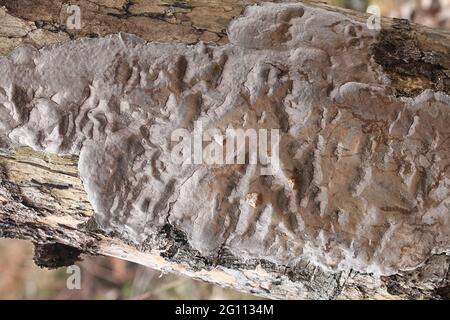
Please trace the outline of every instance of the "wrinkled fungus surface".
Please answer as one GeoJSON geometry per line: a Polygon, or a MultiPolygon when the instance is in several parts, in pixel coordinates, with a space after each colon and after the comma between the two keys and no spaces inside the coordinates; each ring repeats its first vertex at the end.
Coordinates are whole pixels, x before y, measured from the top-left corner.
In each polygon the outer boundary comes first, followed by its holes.
{"type": "Polygon", "coordinates": [[[450,247],[449,148],[450,98],[446,93],[429,89],[412,96],[395,95],[381,66],[370,58],[369,50],[377,36],[363,24],[350,20],[341,14],[299,4],[267,4],[247,8],[243,16],[233,20],[228,29],[230,43],[222,46],[148,43],[133,35],[118,34],[96,39],[84,39],[46,47],[40,50],[24,45],[0,60],[0,143],[3,148],[26,146],[59,154],[79,155],[79,172],[95,214],[97,224],[105,231],[115,233],[138,245],[168,224],[186,236],[190,246],[205,256],[215,256],[223,248],[244,259],[262,259],[287,266],[303,259],[330,270],[353,270],[386,274],[417,267],[432,254],[446,252],[450,247]],[[196,120],[210,128],[279,129],[281,133],[280,164],[269,177],[258,174],[258,165],[180,165],[172,162],[170,133],[179,128],[192,129],[196,120]]]}

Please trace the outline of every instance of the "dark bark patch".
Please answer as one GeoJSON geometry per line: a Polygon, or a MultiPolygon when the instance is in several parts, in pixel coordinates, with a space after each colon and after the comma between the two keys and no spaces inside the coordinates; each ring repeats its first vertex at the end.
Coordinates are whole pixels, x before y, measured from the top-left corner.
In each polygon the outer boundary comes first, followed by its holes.
{"type": "Polygon", "coordinates": [[[435,39],[427,39],[418,29],[413,27],[408,20],[395,19],[392,26],[381,31],[378,36],[377,42],[373,44],[370,49],[370,53],[376,63],[382,66],[384,71],[391,80],[397,96],[413,97],[418,95],[427,89],[444,92],[450,95],[450,49],[448,45],[448,37],[444,35],[440,41],[438,37],[435,39]]]}
{"type": "Polygon", "coordinates": [[[435,291],[436,295],[446,300],[450,300],[450,286],[444,286],[446,287],[437,288],[435,291]]]}
{"type": "Polygon", "coordinates": [[[54,269],[62,267],[67,267],[72,265],[81,260],[80,257],[82,251],[76,248],[62,244],[58,243],[44,244],[38,244],[34,243],[34,257],[33,259],[36,265],[43,268],[54,269]]]}

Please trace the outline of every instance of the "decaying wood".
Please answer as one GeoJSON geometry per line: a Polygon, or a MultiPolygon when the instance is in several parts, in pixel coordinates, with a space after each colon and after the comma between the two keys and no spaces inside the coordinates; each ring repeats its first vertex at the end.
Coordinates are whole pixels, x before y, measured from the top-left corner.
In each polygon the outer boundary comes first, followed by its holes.
{"type": "MultiPolygon", "coordinates": [[[[394,110],[404,101],[413,101],[418,108],[426,109],[420,103],[439,104],[435,109],[440,116],[438,121],[422,116],[435,130],[422,132],[437,136],[440,146],[425,145],[424,156],[416,159],[420,166],[413,178],[423,185],[400,192],[398,205],[389,205],[402,184],[394,178],[400,170],[407,177],[412,168],[388,167],[384,174],[388,177],[393,170],[391,186],[385,186],[381,193],[385,199],[377,200],[385,214],[395,221],[404,221],[406,216],[418,217],[434,206],[439,209],[429,214],[433,227],[424,226],[416,247],[427,242],[430,236],[440,243],[430,252],[417,254],[416,259],[423,262],[412,267],[418,261],[403,261],[394,274],[376,275],[337,267],[323,268],[303,257],[292,263],[281,263],[276,259],[255,258],[269,255],[262,251],[242,259],[224,244],[215,255],[206,255],[191,246],[192,235],[168,222],[147,240],[137,245],[133,239],[102,228],[94,218],[94,211],[79,176],[77,155],[61,156],[17,146],[12,150],[5,149],[0,156],[0,236],[32,240],[36,246],[36,263],[50,268],[73,264],[81,254],[114,256],[169,272],[175,272],[271,298],[337,299],[342,298],[449,298],[450,258],[446,253],[450,248],[446,239],[449,211],[448,203],[449,163],[448,129],[444,126],[449,117],[450,71],[450,34],[400,21],[383,20],[383,28],[379,33],[351,28],[353,24],[364,25],[367,16],[326,6],[309,4],[304,8],[322,8],[321,14],[337,12],[350,22],[346,30],[334,29],[334,33],[345,32],[348,42],[341,44],[348,60],[365,62],[385,76],[372,92],[370,76],[362,75],[367,65],[349,71],[360,70],[353,80],[359,86],[367,85],[368,96],[349,86],[335,92],[336,102],[344,111],[352,115],[348,123],[356,128],[362,123],[362,132],[380,145],[392,143],[391,131],[402,134],[404,127],[416,116],[400,121],[376,119],[389,111],[374,111],[375,119],[367,120],[369,111],[362,108],[363,116],[351,104],[356,100],[359,104],[382,102],[394,110]],[[438,188],[440,208],[428,194],[438,188]],[[409,198],[418,195],[423,201],[415,206],[409,198]],[[365,51],[366,56],[351,56],[365,51]],[[426,100],[436,94],[438,100],[426,100]],[[394,194],[389,200],[389,191],[394,194]]],[[[226,28],[232,18],[240,15],[244,7],[254,1],[145,1],[97,0],[69,2],[81,6],[83,24],[81,30],[69,30],[64,26],[67,18],[66,1],[41,1],[37,2],[0,0],[0,53],[7,55],[20,45],[27,44],[39,47],[85,37],[98,38],[121,31],[134,34],[147,41],[193,44],[199,41],[212,42],[221,47],[229,43],[226,28]]],[[[270,49],[274,45],[257,39],[250,43],[235,32],[234,44],[249,45],[248,50],[270,49]]],[[[320,193],[312,178],[305,192],[320,193]]],[[[277,31],[280,50],[290,39],[283,39],[283,31],[277,31]]],[[[365,182],[363,174],[353,188],[360,190],[365,182]]],[[[316,167],[305,159],[306,170],[314,171],[316,167]]],[[[345,147],[337,151],[336,163],[346,151],[345,147]]],[[[409,225],[402,231],[415,233],[414,228],[409,225]]],[[[0,143],[7,144],[6,137],[0,137],[0,143]]],[[[407,243],[401,250],[409,250],[407,243]]],[[[362,269],[370,264],[363,263],[362,269]]],[[[317,214],[321,214],[320,205],[317,214]]]]}

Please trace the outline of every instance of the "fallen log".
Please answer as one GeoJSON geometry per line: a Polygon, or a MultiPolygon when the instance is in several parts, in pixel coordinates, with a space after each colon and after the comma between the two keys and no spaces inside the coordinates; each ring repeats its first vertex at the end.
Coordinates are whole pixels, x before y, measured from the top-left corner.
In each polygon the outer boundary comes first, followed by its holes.
{"type": "Polygon", "coordinates": [[[283,299],[407,298],[449,298],[449,182],[450,34],[399,20],[381,19],[381,29],[367,28],[368,15],[312,3],[282,3],[251,6],[241,12],[251,1],[202,2],[70,1],[81,9],[81,30],[66,29],[67,5],[62,1],[42,1],[31,6],[22,1],[0,1],[1,10],[0,109],[0,169],[0,236],[31,240],[36,245],[35,263],[50,268],[72,265],[83,254],[114,256],[168,272],[176,272],[265,297],[283,299]],[[231,152],[232,161],[243,155],[246,163],[204,158],[203,141],[223,152],[225,132],[231,128],[279,133],[280,143],[269,147],[254,164],[249,150],[231,152]],[[217,131],[208,138],[200,137],[200,159],[195,156],[183,164],[174,160],[173,132],[194,133],[198,124],[217,131]]]}

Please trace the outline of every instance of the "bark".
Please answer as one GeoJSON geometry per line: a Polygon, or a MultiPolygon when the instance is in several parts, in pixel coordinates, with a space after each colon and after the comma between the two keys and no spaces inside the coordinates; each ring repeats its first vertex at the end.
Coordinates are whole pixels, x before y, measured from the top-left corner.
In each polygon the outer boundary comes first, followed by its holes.
{"type": "MultiPolygon", "coordinates": [[[[78,152],[63,139],[56,149],[60,155],[52,154],[43,130],[36,139],[30,110],[14,124],[2,113],[0,168],[0,236],[32,240],[36,247],[35,261],[39,265],[52,268],[73,264],[82,254],[114,256],[168,272],[175,272],[270,298],[336,299],[355,298],[449,298],[449,292],[449,196],[448,130],[450,82],[450,35],[445,32],[414,25],[402,20],[384,20],[380,33],[364,29],[367,16],[318,4],[310,4],[292,9],[280,8],[281,22],[269,12],[264,16],[270,21],[252,20],[252,11],[229,26],[230,40],[225,31],[232,18],[240,15],[244,7],[253,1],[128,1],[112,0],[70,1],[82,7],[82,30],[69,30],[65,27],[67,2],[62,1],[0,1],[0,52],[6,56],[23,43],[39,47],[84,37],[99,38],[98,42],[87,42],[94,49],[104,40],[114,48],[117,41],[140,44],[139,40],[114,36],[105,40],[100,38],[120,31],[134,34],[147,41],[187,44],[203,41],[217,44],[206,48],[213,53],[220,52],[236,64],[249,62],[232,55],[239,52],[265,59],[267,49],[276,63],[268,72],[277,69],[277,81],[296,72],[295,63],[290,64],[277,56],[299,47],[314,50],[318,48],[338,62],[323,60],[321,54],[311,53],[311,67],[304,59],[297,63],[306,69],[296,76],[304,83],[324,80],[325,100],[315,99],[316,104],[330,102],[327,116],[320,107],[313,106],[310,132],[301,132],[295,139],[313,140],[319,135],[324,142],[315,141],[292,172],[294,188],[286,197],[288,203],[293,193],[311,201],[310,213],[302,213],[304,230],[276,215],[268,229],[284,224],[294,238],[282,238],[284,248],[272,253],[270,244],[256,244],[244,234],[233,234],[240,246],[220,238],[218,248],[203,247],[209,228],[219,234],[225,221],[213,216],[215,225],[210,225],[207,214],[199,229],[176,218],[183,208],[177,208],[154,227],[137,232],[146,240],[125,233],[125,227],[138,230],[132,222],[117,224],[92,197],[105,194],[89,185],[99,167],[80,178],[78,152]],[[358,159],[354,162],[345,160],[354,143],[345,144],[346,131],[320,123],[334,122],[358,132],[358,159]],[[318,24],[300,34],[313,33],[309,40],[288,32],[289,28],[304,25],[296,20],[313,12],[318,24]],[[371,207],[356,203],[356,196],[379,208],[375,222],[357,236],[359,227],[366,225],[371,207]],[[320,243],[316,228],[322,228],[328,246],[345,247],[348,243],[358,243],[359,249],[350,246],[338,254],[320,243]],[[319,174],[331,184],[332,171],[344,171],[335,187],[324,190],[318,178],[319,174]],[[264,31],[265,23],[277,27],[273,33],[252,36],[252,25],[264,31]],[[312,260],[294,250],[306,243],[314,247],[312,260]],[[333,148],[331,161],[316,153],[322,149],[333,148]],[[405,159],[382,160],[389,155],[389,147],[394,155],[405,159]],[[402,225],[393,234],[385,224],[402,225]],[[348,203],[355,204],[356,209],[345,209],[348,203]],[[335,65],[334,71],[325,67],[328,63],[335,65]],[[350,252],[349,257],[341,258],[342,252],[350,252]],[[333,240],[333,234],[339,234],[340,240],[333,240]],[[329,18],[341,20],[330,24],[329,18]],[[392,237],[388,243],[383,242],[383,238],[392,237]],[[315,240],[303,239],[305,234],[315,240]]],[[[32,87],[35,80],[52,88],[52,79],[33,78],[27,67],[8,67],[11,59],[0,62],[0,70],[7,70],[3,79],[20,88],[32,87]]],[[[266,100],[283,105],[296,82],[285,90],[282,82],[272,83],[275,94],[271,97],[250,86],[247,104],[262,109],[266,100]]],[[[185,46],[161,48],[162,63],[169,64],[176,50],[191,64],[198,55],[185,46]]],[[[28,99],[26,89],[16,89],[9,93],[13,103],[25,105],[28,99]]],[[[275,122],[286,136],[292,124],[289,114],[281,114],[275,122]]],[[[247,223],[256,228],[258,218],[232,219],[232,224],[247,223]]],[[[226,186],[230,179],[224,179],[230,172],[220,172],[212,176],[226,186]]],[[[173,209],[168,197],[161,196],[163,206],[173,209]]],[[[224,66],[205,75],[225,74],[224,66]]],[[[126,175],[120,181],[110,180],[106,185],[120,186],[126,175]]],[[[191,203],[181,197],[179,207],[188,207],[191,203]]],[[[281,156],[283,163],[289,163],[294,155],[281,156]]],[[[68,43],[65,48],[72,49],[76,58],[78,48],[68,43]]],[[[259,190],[265,200],[272,195],[268,191],[259,190]]],[[[51,54],[59,47],[51,47],[41,54],[51,54]]],[[[234,168],[238,175],[248,168],[234,168]]],[[[94,146],[94,151],[102,148],[103,143],[94,146]]],[[[233,216],[234,211],[219,214],[233,216]]],[[[259,200],[251,204],[257,208],[259,200]]],[[[288,204],[280,204],[284,211],[288,204]]]]}

